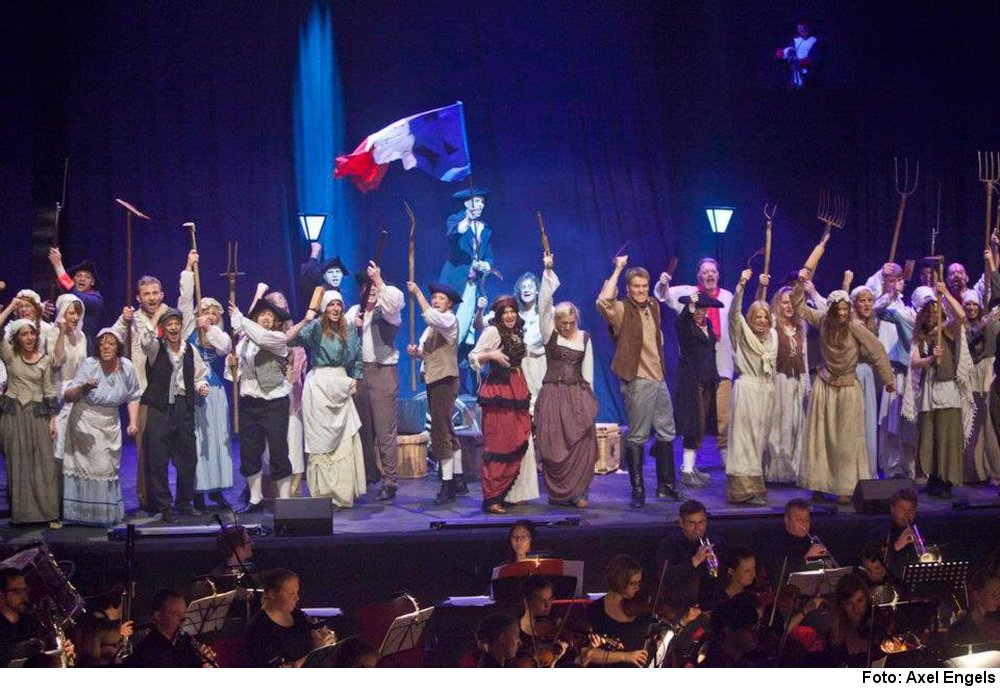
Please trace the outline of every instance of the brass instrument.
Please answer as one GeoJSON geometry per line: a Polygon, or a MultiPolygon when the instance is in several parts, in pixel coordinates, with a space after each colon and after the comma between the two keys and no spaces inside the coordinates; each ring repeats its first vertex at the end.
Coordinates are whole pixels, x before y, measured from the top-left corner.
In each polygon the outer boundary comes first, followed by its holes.
{"type": "Polygon", "coordinates": [[[913,539],[914,548],[918,556],[919,561],[923,563],[929,563],[940,562],[942,559],[939,549],[936,545],[927,546],[915,523],[911,523],[909,526],[913,539]]]}
{"type": "Polygon", "coordinates": [[[710,548],[706,557],[705,561],[707,565],[709,573],[712,578],[718,578],[719,572],[719,561],[717,556],[714,551],[714,546],[707,537],[700,538],[700,545],[703,547],[708,547],[710,548]]]}

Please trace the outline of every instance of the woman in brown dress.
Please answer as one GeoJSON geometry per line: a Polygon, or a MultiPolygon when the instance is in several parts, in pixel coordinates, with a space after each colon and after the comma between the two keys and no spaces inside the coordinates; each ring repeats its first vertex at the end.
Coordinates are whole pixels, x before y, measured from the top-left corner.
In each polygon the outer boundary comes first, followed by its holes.
{"type": "Polygon", "coordinates": [[[537,433],[536,447],[541,458],[545,483],[550,503],[584,508],[588,505],[587,495],[598,453],[595,422],[597,411],[597,401],[592,389],[593,375],[593,351],[588,333],[578,328],[579,315],[576,306],[567,301],[553,306],[553,295],[560,283],[554,271],[552,254],[546,254],[543,259],[544,269],[539,297],[539,326],[546,351],[547,369],[535,406],[537,433]]]}

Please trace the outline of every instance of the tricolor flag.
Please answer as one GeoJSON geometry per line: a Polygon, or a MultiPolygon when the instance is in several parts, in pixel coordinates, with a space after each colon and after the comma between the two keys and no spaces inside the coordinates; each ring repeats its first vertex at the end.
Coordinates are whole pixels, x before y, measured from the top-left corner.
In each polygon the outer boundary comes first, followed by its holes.
{"type": "Polygon", "coordinates": [[[351,154],[337,157],[334,178],[349,177],[363,193],[377,188],[392,161],[401,160],[405,170],[417,168],[442,181],[449,182],[463,180],[471,174],[471,166],[465,134],[463,104],[459,101],[453,105],[417,114],[398,121],[366,137],[351,154]]]}

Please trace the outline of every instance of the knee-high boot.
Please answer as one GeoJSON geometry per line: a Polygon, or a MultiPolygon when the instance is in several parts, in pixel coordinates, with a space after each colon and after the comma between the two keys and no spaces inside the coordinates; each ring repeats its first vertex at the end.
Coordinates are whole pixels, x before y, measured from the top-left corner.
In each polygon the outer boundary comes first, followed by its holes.
{"type": "Polygon", "coordinates": [[[678,501],[682,501],[686,498],[677,486],[674,460],[673,441],[665,441],[657,440],[652,447],[651,453],[655,458],[657,477],[657,498],[668,498],[678,501]]]}
{"type": "Polygon", "coordinates": [[[630,506],[634,508],[640,508],[645,506],[645,494],[643,472],[644,449],[643,445],[631,443],[626,443],[625,450],[625,459],[627,464],[631,486],[631,497],[630,506]]]}

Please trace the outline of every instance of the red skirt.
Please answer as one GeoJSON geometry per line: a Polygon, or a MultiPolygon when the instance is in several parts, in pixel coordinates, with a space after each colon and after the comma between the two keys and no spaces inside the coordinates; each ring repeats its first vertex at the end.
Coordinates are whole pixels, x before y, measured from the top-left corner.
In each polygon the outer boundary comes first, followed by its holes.
{"type": "Polygon", "coordinates": [[[531,433],[530,396],[525,378],[519,370],[510,370],[508,380],[503,379],[506,375],[492,375],[480,386],[479,401],[482,412],[482,423],[484,451],[481,467],[481,481],[484,508],[501,503],[519,474],[522,459],[527,449],[531,433]]]}

